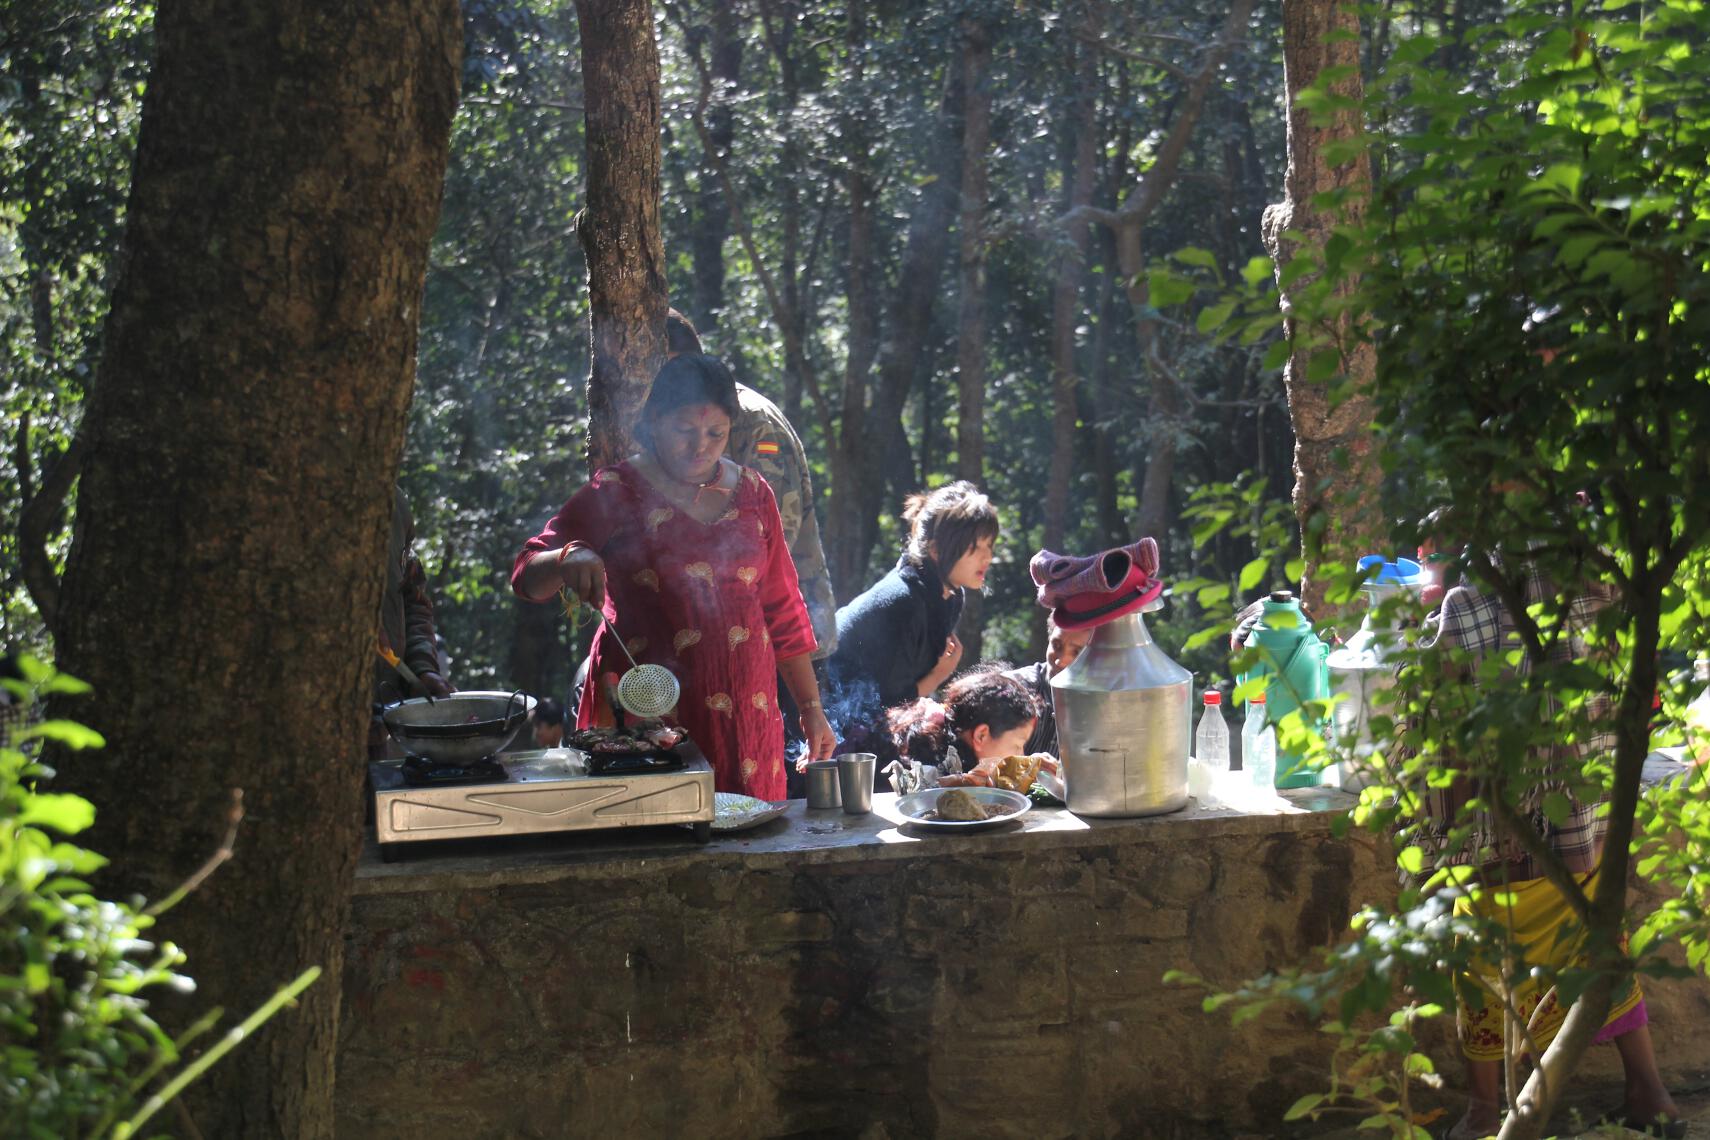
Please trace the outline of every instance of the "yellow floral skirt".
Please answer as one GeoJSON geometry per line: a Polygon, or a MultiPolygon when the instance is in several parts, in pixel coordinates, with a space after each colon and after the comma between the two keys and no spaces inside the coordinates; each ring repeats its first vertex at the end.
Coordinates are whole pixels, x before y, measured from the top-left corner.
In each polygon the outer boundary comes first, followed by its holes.
{"type": "MultiPolygon", "coordinates": [[[[1538,878],[1487,890],[1475,900],[1463,897],[1455,902],[1455,914],[1492,919],[1507,925],[1513,943],[1528,965],[1557,971],[1582,961],[1585,936],[1571,907],[1548,879],[1538,878]]],[[[1480,962],[1473,972],[1457,976],[1457,1027],[1463,1054],[1470,1060],[1500,1060],[1504,1055],[1504,1028],[1502,1002],[1491,984],[1501,977],[1501,970],[1480,962]]],[[[1519,1017],[1531,1025],[1531,1039],[1539,1051],[1547,1047],[1561,1027],[1569,1007],[1560,1002],[1552,984],[1549,988],[1529,973],[1511,993],[1519,1017]]],[[[1637,978],[1629,977],[1618,984],[1604,1023],[1606,1027],[1630,1013],[1643,999],[1637,978]]],[[[1595,888],[1596,871],[1579,878],[1588,896],[1595,888]]]]}

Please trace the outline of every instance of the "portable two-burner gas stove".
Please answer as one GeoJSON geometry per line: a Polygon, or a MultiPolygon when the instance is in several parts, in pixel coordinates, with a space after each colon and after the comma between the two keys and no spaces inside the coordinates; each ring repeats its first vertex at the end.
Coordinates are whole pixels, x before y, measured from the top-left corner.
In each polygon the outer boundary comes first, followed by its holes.
{"type": "Polygon", "coordinates": [[[501,755],[454,767],[417,759],[371,762],[369,772],[374,795],[376,832],[383,860],[391,861],[396,844],[433,840],[566,832],[646,825],[690,824],[698,841],[708,841],[715,810],[713,771],[692,742],[685,740],[674,748],[637,755],[591,753],[569,747],[501,755]]]}

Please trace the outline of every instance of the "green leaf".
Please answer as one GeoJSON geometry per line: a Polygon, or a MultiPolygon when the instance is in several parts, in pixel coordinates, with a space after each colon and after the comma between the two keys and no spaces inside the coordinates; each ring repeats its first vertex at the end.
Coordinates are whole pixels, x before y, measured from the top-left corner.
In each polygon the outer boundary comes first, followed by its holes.
{"type": "Polygon", "coordinates": [[[1267,256],[1256,256],[1249,259],[1241,272],[1242,279],[1249,286],[1255,288],[1274,279],[1275,269],[1273,261],[1267,256]]]}
{"type": "Polygon", "coordinates": [[[1569,266],[1577,265],[1587,260],[1590,255],[1610,240],[1607,236],[1600,233],[1570,238],[1561,244],[1557,257],[1557,262],[1569,266]]]}
{"type": "Polygon", "coordinates": [[[54,673],[38,684],[39,695],[83,695],[93,691],[92,686],[78,678],[62,673],[54,673]]]}
{"type": "Polygon", "coordinates": [[[1183,652],[1189,652],[1194,651],[1219,639],[1226,636],[1226,630],[1219,626],[1211,626],[1195,632],[1186,639],[1183,644],[1183,652]]]}
{"type": "Polygon", "coordinates": [[[1238,682],[1234,690],[1232,699],[1237,703],[1243,703],[1265,692],[1269,683],[1269,674],[1258,674],[1238,682]]]}
{"type": "Polygon", "coordinates": [[[1196,330],[1203,334],[1210,334],[1223,326],[1227,321],[1236,303],[1232,299],[1202,309],[1196,320],[1196,330]]]}
{"type": "Polygon", "coordinates": [[[74,750],[104,747],[105,741],[100,733],[76,722],[62,719],[43,720],[18,732],[17,736],[22,739],[41,738],[56,741],[74,750]]]}
{"type": "Polygon", "coordinates": [[[1239,589],[1245,593],[1253,590],[1264,580],[1269,572],[1270,564],[1270,558],[1261,556],[1251,560],[1242,567],[1239,576],[1239,589]]]}
{"type": "Polygon", "coordinates": [[[1569,198],[1577,197],[1582,174],[1581,168],[1577,164],[1560,163],[1550,165],[1540,174],[1531,179],[1524,193],[1538,193],[1542,192],[1557,193],[1569,198]]]}
{"type": "Polygon", "coordinates": [[[62,793],[39,793],[28,797],[16,820],[19,825],[52,827],[64,834],[74,834],[87,828],[94,822],[95,812],[93,804],[78,795],[62,793]]]}
{"type": "Polygon", "coordinates": [[[1219,263],[1217,257],[1209,250],[1198,247],[1186,247],[1171,254],[1173,259],[1185,265],[1202,267],[1215,271],[1219,269],[1219,263]]]}
{"type": "Polygon", "coordinates": [[[1324,1094],[1309,1094],[1299,1098],[1285,1113],[1284,1121],[1292,1121],[1300,1119],[1319,1106],[1326,1098],[1324,1094]]]}
{"type": "Polygon", "coordinates": [[[1160,309],[1185,303],[1197,292],[1197,284],[1192,280],[1162,268],[1155,268],[1147,274],[1150,303],[1160,309]]]}

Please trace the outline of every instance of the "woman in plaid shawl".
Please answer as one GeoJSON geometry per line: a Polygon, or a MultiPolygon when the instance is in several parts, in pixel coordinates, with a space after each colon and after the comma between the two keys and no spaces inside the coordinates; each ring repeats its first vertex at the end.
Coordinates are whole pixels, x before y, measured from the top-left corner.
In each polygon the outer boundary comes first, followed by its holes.
{"type": "MultiPolygon", "coordinates": [[[[1468,802],[1485,791],[1475,779],[1462,775],[1445,788],[1422,791],[1429,820],[1419,837],[1438,865],[1478,866],[1481,884],[1503,889],[1457,900],[1455,912],[1505,924],[1516,953],[1547,977],[1581,960],[1585,936],[1569,903],[1513,834],[1504,831],[1485,810],[1467,811],[1468,802]]],[[[1518,805],[1538,835],[1589,895],[1594,888],[1607,821],[1600,800],[1574,795],[1573,784],[1588,757],[1613,751],[1614,735],[1603,728],[1612,710],[1607,695],[1590,696],[1583,711],[1592,729],[1533,753],[1527,791],[1518,805]],[[1555,792],[1566,798],[1568,810],[1545,814],[1544,801],[1555,792]]],[[[1456,1140],[1491,1134],[1500,1126],[1505,1019],[1496,983],[1503,970],[1493,965],[1457,977],[1457,1029],[1468,1069],[1469,1106],[1448,1136],[1456,1140]]],[[[1684,1135],[1684,1123],[1657,1070],[1638,980],[1630,979],[1613,994],[1609,1014],[1595,1041],[1616,1043],[1627,1079],[1623,1119],[1666,1135],[1684,1135]]],[[[1424,645],[1442,652],[1444,669],[1476,689],[1480,663],[1493,654],[1507,654],[1522,645],[1512,616],[1495,593],[1465,584],[1447,592],[1427,628],[1424,645]]],[[[1553,664],[1590,659],[1598,650],[1591,637],[1599,613],[1615,600],[1614,590],[1602,583],[1581,583],[1571,595],[1557,589],[1535,566],[1527,564],[1521,590],[1528,607],[1565,604],[1561,626],[1549,640],[1546,656],[1553,664]]],[[[1508,992],[1518,1021],[1528,1026],[1528,1047],[1542,1050],[1554,1039],[1568,1009],[1532,970],[1508,992]]],[[[1518,666],[1503,666],[1504,676],[1530,672],[1531,656],[1521,653],[1518,666]]],[[[1559,711],[1547,694],[1545,715],[1559,711]]]]}

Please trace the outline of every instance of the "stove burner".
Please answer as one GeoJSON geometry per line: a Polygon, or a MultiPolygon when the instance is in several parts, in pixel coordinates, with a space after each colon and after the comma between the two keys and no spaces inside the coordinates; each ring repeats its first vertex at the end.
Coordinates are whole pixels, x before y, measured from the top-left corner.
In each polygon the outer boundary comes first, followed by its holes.
{"type": "Polygon", "coordinates": [[[612,775],[623,775],[678,771],[686,766],[683,757],[673,750],[654,750],[638,753],[589,752],[588,767],[589,776],[612,775]]]}
{"type": "Polygon", "coordinates": [[[440,764],[421,756],[409,755],[402,761],[401,774],[406,783],[418,787],[434,787],[466,784],[504,782],[509,778],[505,768],[492,756],[461,765],[440,764]]]}

